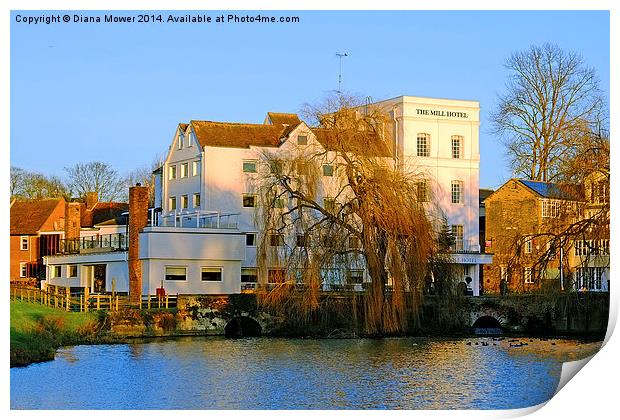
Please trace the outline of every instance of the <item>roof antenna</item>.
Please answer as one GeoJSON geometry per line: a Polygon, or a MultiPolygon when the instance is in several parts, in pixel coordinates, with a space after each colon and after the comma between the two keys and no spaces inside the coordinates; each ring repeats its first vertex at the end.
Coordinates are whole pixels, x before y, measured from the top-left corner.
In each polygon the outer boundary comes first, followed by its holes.
{"type": "Polygon", "coordinates": [[[338,93],[341,93],[342,72],[342,57],[346,57],[349,55],[345,52],[343,53],[336,53],[336,54],[339,58],[339,67],[338,86],[338,93]]]}

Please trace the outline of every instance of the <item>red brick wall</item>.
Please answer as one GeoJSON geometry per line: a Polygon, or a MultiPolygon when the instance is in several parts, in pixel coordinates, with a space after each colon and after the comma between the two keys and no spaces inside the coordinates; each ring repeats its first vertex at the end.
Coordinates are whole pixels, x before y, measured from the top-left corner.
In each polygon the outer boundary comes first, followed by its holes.
{"type": "Polygon", "coordinates": [[[29,236],[29,250],[20,250],[21,235],[10,235],[10,282],[25,280],[20,277],[20,263],[25,262],[33,262],[37,261],[38,257],[39,246],[38,237],[34,236],[29,236]]]}
{"type": "Polygon", "coordinates": [[[65,239],[80,238],[81,220],[81,203],[75,202],[71,202],[65,204],[65,239]]]}
{"type": "Polygon", "coordinates": [[[129,189],[129,245],[128,256],[129,284],[130,300],[135,303],[139,302],[142,292],[142,263],[139,258],[139,234],[146,225],[148,217],[148,187],[136,186],[129,189]]]}

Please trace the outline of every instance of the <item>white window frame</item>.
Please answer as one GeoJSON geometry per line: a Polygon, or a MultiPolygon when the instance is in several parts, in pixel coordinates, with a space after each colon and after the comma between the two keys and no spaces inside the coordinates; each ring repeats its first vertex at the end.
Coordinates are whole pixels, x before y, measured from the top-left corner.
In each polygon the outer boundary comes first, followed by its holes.
{"type": "Polygon", "coordinates": [[[524,247],[525,253],[528,254],[532,253],[533,247],[532,238],[526,238],[525,240],[524,247]]]}
{"type": "Polygon", "coordinates": [[[27,262],[20,262],[20,278],[27,278],[28,274],[27,269],[27,262]]]}
{"type": "Polygon", "coordinates": [[[200,171],[199,168],[200,164],[200,160],[196,160],[192,162],[192,176],[198,176],[200,171]]]}
{"type": "Polygon", "coordinates": [[[199,193],[194,193],[192,197],[192,204],[193,208],[200,208],[201,206],[201,194],[199,193]]]}
{"type": "Polygon", "coordinates": [[[29,236],[25,235],[24,236],[20,236],[20,250],[24,251],[29,249],[29,236]]]}
{"type": "Polygon", "coordinates": [[[200,279],[202,282],[215,283],[222,283],[223,281],[223,268],[221,267],[212,267],[202,266],[200,272],[200,279]],[[204,280],[202,274],[206,272],[211,273],[219,273],[220,280],[204,280]]]}
{"type": "Polygon", "coordinates": [[[246,247],[256,247],[257,245],[257,233],[255,232],[247,232],[246,235],[246,247]],[[248,242],[248,237],[253,237],[252,244],[249,245],[248,242]]]}
{"type": "Polygon", "coordinates": [[[417,133],[416,150],[416,156],[423,157],[430,157],[431,143],[431,135],[428,133],[417,133]]]}
{"type": "Polygon", "coordinates": [[[451,232],[455,239],[455,251],[463,251],[464,249],[464,226],[462,225],[451,225],[451,232]]]}
{"type": "Polygon", "coordinates": [[[180,164],[180,178],[187,178],[189,175],[189,163],[185,162],[180,164]]]}
{"type": "Polygon", "coordinates": [[[419,202],[429,202],[429,183],[427,179],[421,179],[416,182],[416,190],[417,198],[419,202]]]}
{"type": "Polygon", "coordinates": [[[451,203],[454,204],[463,204],[464,202],[464,185],[463,181],[459,180],[452,180],[451,183],[451,203]],[[458,197],[456,197],[457,191],[458,193],[458,197]],[[455,198],[457,199],[455,202],[455,198]]]}
{"type": "Polygon", "coordinates": [[[169,207],[169,211],[173,211],[177,209],[177,201],[176,196],[171,196],[173,197],[169,197],[168,205],[169,207]]]}
{"type": "Polygon", "coordinates": [[[241,270],[241,283],[257,283],[258,281],[258,271],[256,267],[242,267],[241,270]],[[244,281],[243,278],[244,274],[250,276],[254,276],[254,281],[244,281]]]}
{"type": "Polygon", "coordinates": [[[68,264],[66,269],[67,271],[67,277],[70,278],[77,278],[78,276],[78,266],[75,264],[68,264]],[[71,275],[71,267],[75,267],[75,275],[71,275]]]}
{"type": "Polygon", "coordinates": [[[168,179],[170,180],[177,179],[177,169],[176,164],[171,164],[173,165],[168,165],[168,179]]]}
{"type": "Polygon", "coordinates": [[[542,201],[541,209],[542,213],[541,216],[544,218],[554,218],[559,217],[560,213],[561,202],[558,200],[550,200],[546,199],[542,201]]]}
{"type": "Polygon", "coordinates": [[[178,136],[177,143],[177,149],[180,150],[183,148],[184,138],[183,132],[182,134],[180,131],[178,136]]]}
{"type": "Polygon", "coordinates": [[[524,283],[527,284],[534,284],[533,273],[533,268],[531,267],[524,267],[524,275],[523,273],[524,279],[524,283]]]}
{"type": "Polygon", "coordinates": [[[181,210],[185,210],[189,208],[189,196],[186,194],[182,195],[181,196],[181,210]]]}
{"type": "Polygon", "coordinates": [[[58,278],[62,277],[62,266],[60,265],[52,265],[50,266],[51,272],[51,278],[58,278]]]}
{"type": "Polygon", "coordinates": [[[462,159],[463,157],[463,149],[464,137],[459,135],[453,135],[451,138],[451,157],[454,159],[462,159]]]}
{"type": "Polygon", "coordinates": [[[168,281],[179,282],[183,281],[187,281],[188,266],[169,265],[171,266],[167,265],[164,268],[164,280],[168,282],[168,281]],[[169,279],[167,278],[168,274],[168,269],[173,269],[171,270],[178,269],[183,269],[184,271],[185,278],[183,279],[169,279]]]}

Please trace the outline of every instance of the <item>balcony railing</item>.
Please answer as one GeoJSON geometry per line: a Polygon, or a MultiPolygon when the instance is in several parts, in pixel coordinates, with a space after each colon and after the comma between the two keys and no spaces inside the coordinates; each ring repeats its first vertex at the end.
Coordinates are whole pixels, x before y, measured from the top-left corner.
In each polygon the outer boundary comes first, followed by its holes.
{"type": "Polygon", "coordinates": [[[481,252],[480,246],[477,241],[469,240],[466,241],[457,239],[456,243],[451,247],[451,252],[460,254],[463,253],[468,253],[473,254],[481,252]]]}
{"type": "Polygon", "coordinates": [[[60,239],[60,254],[80,254],[100,252],[123,251],[128,249],[128,239],[126,234],[122,233],[115,234],[99,235],[70,239],[60,239]]]}
{"type": "Polygon", "coordinates": [[[219,229],[237,229],[238,225],[238,213],[223,213],[215,211],[197,211],[191,212],[175,211],[164,215],[159,215],[156,220],[152,218],[151,226],[170,227],[204,228],[219,229]]]}

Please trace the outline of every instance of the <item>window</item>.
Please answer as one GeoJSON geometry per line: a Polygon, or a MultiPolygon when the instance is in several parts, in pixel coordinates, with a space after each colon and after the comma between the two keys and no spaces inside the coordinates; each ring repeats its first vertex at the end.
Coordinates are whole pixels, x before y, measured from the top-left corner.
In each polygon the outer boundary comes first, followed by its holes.
{"type": "Polygon", "coordinates": [[[576,286],[577,290],[604,290],[602,289],[608,285],[603,285],[603,281],[604,267],[581,267],[576,269],[576,286]]]}
{"type": "Polygon", "coordinates": [[[286,272],[284,269],[269,269],[268,272],[268,283],[282,283],[285,281],[286,275],[285,276],[286,272]]]}
{"type": "Polygon", "coordinates": [[[430,135],[425,133],[418,133],[417,136],[417,156],[425,157],[429,157],[430,155],[430,135]]]}
{"type": "Polygon", "coordinates": [[[165,266],[165,281],[187,281],[187,267],[165,266]]]}
{"type": "Polygon", "coordinates": [[[204,281],[217,282],[221,282],[222,280],[222,269],[220,268],[208,267],[202,267],[201,270],[201,280],[204,281]]]}
{"type": "Polygon", "coordinates": [[[67,268],[67,276],[70,277],[77,277],[77,265],[68,265],[67,268]]]}
{"type": "Polygon", "coordinates": [[[177,147],[179,150],[183,148],[183,146],[184,138],[183,133],[179,132],[178,138],[177,147]]]}
{"type": "Polygon", "coordinates": [[[20,236],[20,250],[28,250],[29,248],[29,237],[27,236],[20,236]]]}
{"type": "Polygon", "coordinates": [[[200,193],[194,193],[193,196],[193,208],[199,208],[201,205],[201,197],[200,193]]]}
{"type": "Polygon", "coordinates": [[[297,144],[300,145],[307,145],[307,143],[308,139],[306,135],[298,135],[297,138],[297,144]]]}
{"type": "Polygon", "coordinates": [[[246,246],[256,246],[256,233],[247,233],[246,236],[246,246]]]}
{"type": "Polygon", "coordinates": [[[249,208],[254,207],[256,207],[256,195],[248,194],[244,194],[243,197],[243,207],[249,208]]]}
{"type": "Polygon", "coordinates": [[[364,274],[364,270],[359,270],[351,269],[353,270],[348,270],[347,275],[347,283],[350,284],[362,284],[363,282],[364,274]]]}
{"type": "Polygon", "coordinates": [[[61,277],[61,266],[59,265],[52,265],[51,268],[51,274],[52,278],[57,278],[61,277]]]}
{"type": "Polygon", "coordinates": [[[176,179],[177,175],[176,170],[176,165],[170,165],[168,169],[169,171],[169,180],[176,179]]]}
{"type": "Polygon", "coordinates": [[[427,180],[421,180],[416,182],[417,198],[419,202],[428,202],[429,200],[428,188],[428,184],[427,180]]]}
{"type": "Polygon", "coordinates": [[[188,135],[188,147],[191,147],[193,144],[193,134],[190,132],[188,135]]]}
{"type": "Polygon", "coordinates": [[[257,281],[257,269],[255,268],[242,268],[241,271],[241,282],[244,283],[256,283],[257,281]]]}
{"type": "Polygon", "coordinates": [[[273,246],[283,246],[284,244],[284,238],[282,234],[271,234],[270,237],[270,245],[273,246]]]}
{"type": "Polygon", "coordinates": [[[542,203],[542,218],[555,218],[559,217],[560,213],[560,201],[554,200],[543,200],[542,203]]]}
{"type": "Polygon", "coordinates": [[[330,177],[332,177],[334,172],[334,168],[333,165],[329,164],[326,164],[322,166],[323,172],[323,176],[330,177]]]}
{"type": "Polygon", "coordinates": [[[249,160],[247,161],[243,161],[243,172],[246,173],[256,173],[257,171],[257,161],[253,160],[249,160]]]}
{"type": "Polygon", "coordinates": [[[335,200],[332,198],[324,198],[323,201],[325,210],[329,212],[333,212],[335,209],[335,200]]]}
{"type": "Polygon", "coordinates": [[[27,263],[25,262],[21,262],[20,265],[20,276],[21,278],[25,278],[28,277],[27,263]]]}
{"type": "Polygon", "coordinates": [[[464,248],[464,246],[463,225],[452,225],[451,227],[451,231],[455,239],[455,250],[458,251],[462,251],[464,248]]]}
{"type": "Polygon", "coordinates": [[[458,159],[462,158],[463,137],[461,136],[456,135],[451,137],[452,143],[452,158],[457,159],[458,159]]]}
{"type": "Polygon", "coordinates": [[[601,240],[579,240],[575,241],[575,256],[597,256],[602,255],[606,256],[609,255],[609,239],[605,239],[601,240]]]}
{"type": "Polygon", "coordinates": [[[181,198],[181,208],[183,209],[187,209],[189,205],[189,199],[188,195],[182,195],[181,198]]]}
{"type": "Polygon", "coordinates": [[[192,164],[192,176],[198,176],[200,172],[200,161],[193,161],[192,164]]]}
{"type": "Polygon", "coordinates": [[[531,238],[527,238],[525,241],[525,247],[524,245],[525,253],[529,254],[532,253],[532,240],[531,238]]]}
{"type": "Polygon", "coordinates": [[[451,202],[454,204],[462,204],[463,202],[463,182],[461,181],[452,181],[451,184],[451,202]]]}
{"type": "Polygon", "coordinates": [[[595,204],[604,204],[609,202],[609,186],[607,182],[603,181],[595,182],[591,183],[590,188],[591,188],[590,195],[591,202],[595,204]]]}
{"type": "Polygon", "coordinates": [[[306,235],[302,234],[297,234],[296,237],[296,246],[299,247],[306,247],[306,235]]]}
{"type": "Polygon", "coordinates": [[[533,284],[533,271],[532,267],[525,267],[524,270],[524,283],[527,284],[533,284]]]}
{"type": "Polygon", "coordinates": [[[169,200],[169,210],[171,211],[176,210],[177,206],[176,197],[170,197],[169,200]]]}
{"type": "Polygon", "coordinates": [[[188,177],[189,171],[189,164],[187,163],[182,163],[180,166],[180,177],[183,178],[188,177]]]}

